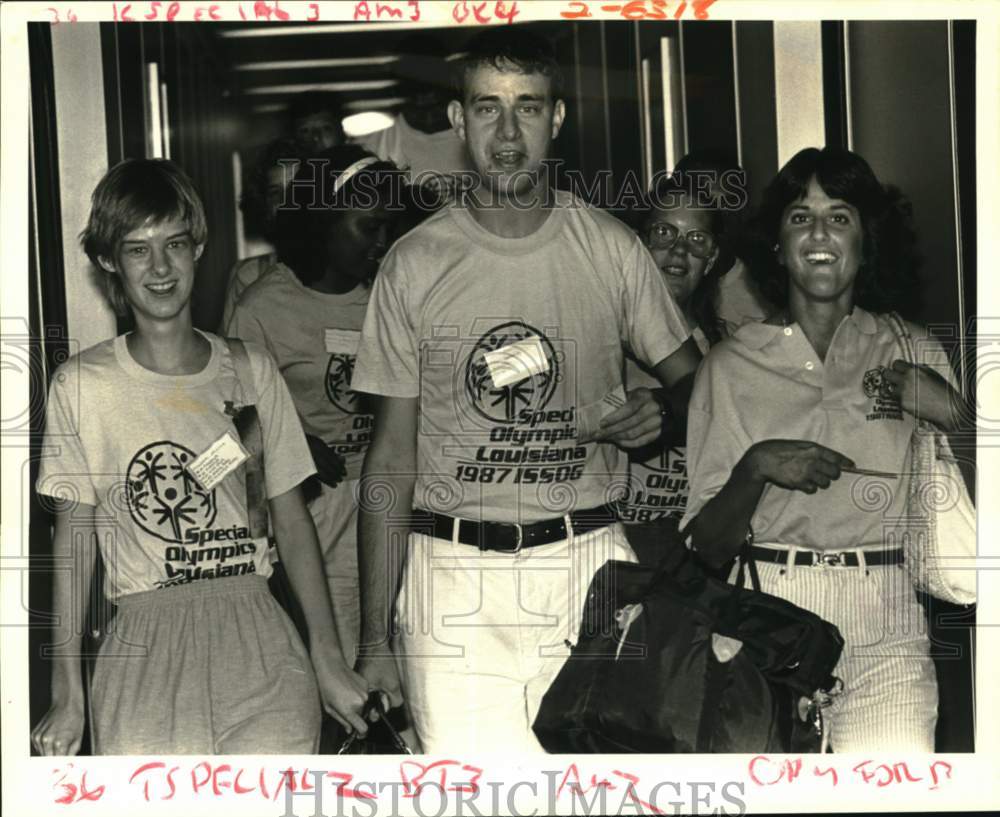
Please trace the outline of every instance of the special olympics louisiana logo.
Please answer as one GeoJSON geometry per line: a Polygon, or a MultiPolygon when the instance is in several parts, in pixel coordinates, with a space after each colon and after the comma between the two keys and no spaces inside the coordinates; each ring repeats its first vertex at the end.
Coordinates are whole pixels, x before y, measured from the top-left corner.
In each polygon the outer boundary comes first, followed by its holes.
{"type": "Polygon", "coordinates": [[[885,367],[881,365],[873,369],[867,371],[864,375],[862,384],[865,395],[870,398],[879,397],[889,400],[894,399],[893,395],[888,390],[888,382],[884,377],[885,367]]]}
{"type": "Polygon", "coordinates": [[[185,447],[170,441],[158,441],[150,444],[139,450],[130,461],[127,472],[127,503],[134,522],[145,531],[164,541],[178,544],[184,542],[184,529],[191,527],[208,528],[214,522],[217,510],[214,490],[205,492],[187,471],[187,467],[196,455],[185,447]]]}
{"type": "MultiPolygon", "coordinates": [[[[552,344],[542,332],[522,322],[513,321],[490,328],[474,346],[466,362],[465,385],[467,394],[477,412],[492,422],[513,423],[524,409],[535,411],[543,409],[549,402],[560,379],[558,361],[552,344]],[[490,353],[528,339],[537,339],[545,359],[544,371],[533,372],[515,381],[497,385],[494,381],[494,375],[486,356],[490,353]]],[[[527,371],[532,368],[530,359],[527,371]]]]}
{"type": "Polygon", "coordinates": [[[326,393],[331,402],[344,413],[355,414],[361,413],[358,407],[358,395],[350,389],[354,369],[355,357],[349,354],[337,353],[331,355],[327,368],[325,380],[326,393]]]}

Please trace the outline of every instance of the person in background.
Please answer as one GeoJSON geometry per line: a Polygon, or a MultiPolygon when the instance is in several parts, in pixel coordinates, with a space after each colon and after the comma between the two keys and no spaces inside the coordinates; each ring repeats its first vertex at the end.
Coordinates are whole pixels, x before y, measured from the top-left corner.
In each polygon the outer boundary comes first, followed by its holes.
{"type": "Polygon", "coordinates": [[[324,583],[315,528],[303,501],[300,484],[315,471],[292,401],[271,357],[260,346],[231,344],[191,326],[191,298],[198,262],[208,237],[204,208],[188,176],[167,160],[127,160],[113,167],[95,188],[89,222],[81,237],[86,253],[100,274],[109,301],[119,314],[133,313],[135,330],[85,350],[59,367],[52,380],[47,409],[45,457],[40,462],[37,491],[57,501],[53,555],[78,569],[54,571],[54,613],[63,631],[53,669],[51,707],[32,733],[33,746],[45,756],[78,753],[85,724],[80,628],[96,558],[95,538],[106,569],[105,595],[117,604],[112,638],[104,639],[89,692],[93,720],[90,725],[95,754],[295,754],[316,752],[320,731],[320,704],[346,727],[367,731],[361,712],[369,687],[344,661],[324,583]],[[289,577],[308,621],[310,653],[268,590],[267,521],[269,515],[289,577]],[[254,460],[242,466],[239,455],[248,451],[254,460]]]}
{"type": "Polygon", "coordinates": [[[689,177],[688,183],[700,192],[708,192],[715,200],[731,251],[719,260],[717,270],[718,284],[715,290],[714,302],[709,306],[714,314],[722,320],[727,334],[732,334],[745,323],[762,320],[774,311],[751,276],[742,256],[747,252],[743,239],[744,230],[743,219],[749,200],[749,190],[746,172],[727,151],[713,148],[704,148],[691,151],[678,162],[672,175],[689,177]]]}
{"type": "Polygon", "coordinates": [[[373,153],[407,171],[409,182],[431,194],[420,197],[430,206],[436,197],[439,203],[452,199],[461,174],[470,170],[464,145],[451,126],[446,112],[450,97],[450,69],[445,59],[447,51],[438,39],[424,32],[406,37],[399,45],[401,56],[394,70],[400,81],[400,90],[406,101],[390,126],[357,139],[358,143],[373,153]]]}
{"type": "MultiPolygon", "coordinates": [[[[298,145],[292,140],[285,137],[273,141],[262,149],[249,176],[240,203],[247,232],[260,236],[273,246],[275,242],[275,228],[279,206],[283,203],[287,188],[299,165],[298,145]]],[[[238,261],[231,270],[228,277],[220,329],[223,335],[230,321],[235,304],[246,288],[264,274],[277,260],[276,249],[238,261]]]]}
{"type": "Polygon", "coordinates": [[[288,206],[279,213],[276,233],[279,261],[269,273],[248,288],[236,306],[227,330],[230,335],[262,344],[275,359],[301,419],[320,483],[308,506],[318,532],[327,584],[334,609],[338,636],[346,661],[353,666],[360,625],[356,528],[357,512],[356,486],[373,425],[370,403],[351,389],[357,344],[369,301],[370,288],[387,245],[394,218],[393,198],[397,193],[399,177],[395,167],[353,145],[343,145],[308,158],[290,193],[288,206]]]}
{"type": "MultiPolygon", "coordinates": [[[[721,272],[731,267],[734,258],[726,241],[725,220],[716,194],[700,185],[694,175],[680,172],[670,176],[658,175],[644,207],[636,214],[640,237],[649,250],[683,316],[692,336],[703,355],[726,334],[726,325],[716,315],[715,306],[721,272]]],[[[651,445],[629,452],[629,490],[621,502],[620,512],[627,538],[641,563],[676,565],[687,552],[677,528],[686,506],[688,488],[685,441],[686,428],[678,423],[651,445]]],[[[659,381],[645,365],[626,353],[626,387],[659,389],[659,381]]]]}
{"type": "Polygon", "coordinates": [[[288,110],[288,134],[296,141],[299,151],[304,155],[313,155],[345,143],[345,137],[342,123],[343,113],[337,97],[332,93],[312,90],[300,93],[293,97],[288,110]]]}
{"type": "Polygon", "coordinates": [[[698,372],[688,417],[690,497],[682,526],[701,558],[717,566],[747,547],[758,566],[762,589],[821,615],[839,628],[846,645],[834,673],[845,685],[826,713],[831,744],[836,752],[933,751],[938,693],[922,610],[904,566],[902,548],[886,546],[883,520],[905,515],[907,456],[917,417],[954,430],[963,408],[945,352],[922,328],[907,324],[915,344],[935,366],[916,366],[902,359],[900,345],[885,312],[907,309],[917,292],[915,241],[908,204],[896,190],[882,186],[865,159],[847,150],[832,147],[799,151],[781,170],[765,192],[757,224],[761,257],[752,259],[752,273],[778,311],[763,322],[747,324],[711,350],[698,372]]]}

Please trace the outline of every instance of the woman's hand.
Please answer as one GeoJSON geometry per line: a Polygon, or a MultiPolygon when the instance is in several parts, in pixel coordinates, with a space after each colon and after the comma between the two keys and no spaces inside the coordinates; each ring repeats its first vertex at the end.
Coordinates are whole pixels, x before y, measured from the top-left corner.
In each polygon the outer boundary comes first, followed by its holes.
{"type": "Polygon", "coordinates": [[[324,710],[350,732],[356,732],[363,735],[368,731],[362,714],[368,693],[368,685],[364,677],[350,669],[340,657],[327,657],[317,653],[313,659],[321,699],[324,710]]]}
{"type": "Polygon", "coordinates": [[[903,359],[896,359],[890,368],[885,369],[883,375],[885,387],[891,397],[898,399],[903,410],[919,419],[933,422],[947,431],[957,429],[960,420],[962,399],[940,374],[928,366],[915,364],[903,359]]]}
{"type": "Polygon", "coordinates": [[[317,475],[322,482],[330,487],[335,487],[346,477],[347,471],[344,459],[329,446],[320,439],[311,435],[306,435],[306,439],[317,470],[317,475]]]}
{"type": "Polygon", "coordinates": [[[832,449],[809,441],[773,439],[752,445],[743,459],[750,479],[771,483],[790,490],[798,490],[810,494],[827,487],[841,476],[841,468],[854,466],[854,461],[832,449]]]}
{"type": "Polygon", "coordinates": [[[85,723],[85,711],[83,694],[77,695],[55,697],[48,711],[32,731],[31,738],[34,747],[42,756],[61,756],[76,755],[80,749],[85,723]]]}

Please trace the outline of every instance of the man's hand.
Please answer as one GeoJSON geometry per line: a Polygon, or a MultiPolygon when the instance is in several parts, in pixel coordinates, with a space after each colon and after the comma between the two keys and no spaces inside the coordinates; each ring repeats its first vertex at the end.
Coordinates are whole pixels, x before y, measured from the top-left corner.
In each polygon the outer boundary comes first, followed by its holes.
{"type": "Polygon", "coordinates": [[[614,443],[620,447],[628,449],[641,447],[654,441],[660,436],[662,428],[662,407],[651,390],[646,388],[638,388],[628,392],[626,402],[603,418],[595,435],[596,440],[614,443]]]}
{"type": "Polygon", "coordinates": [[[311,435],[305,435],[317,470],[317,475],[322,482],[330,487],[336,487],[346,476],[347,472],[345,460],[329,446],[320,439],[311,435]]]}
{"type": "Polygon", "coordinates": [[[386,710],[402,706],[403,698],[400,680],[395,659],[392,655],[366,656],[362,655],[357,662],[357,673],[364,677],[370,689],[376,689],[383,693],[388,699],[386,710]]]}
{"type": "Polygon", "coordinates": [[[349,731],[365,735],[368,727],[362,716],[362,711],[366,701],[369,687],[361,675],[351,670],[341,658],[329,658],[314,654],[313,661],[324,710],[349,731]]]}
{"type": "Polygon", "coordinates": [[[32,731],[31,736],[32,744],[41,755],[48,756],[76,755],[80,749],[85,722],[84,700],[82,694],[64,697],[54,698],[49,710],[32,731]]]}
{"type": "Polygon", "coordinates": [[[798,490],[810,494],[827,487],[841,476],[841,468],[855,466],[852,460],[836,451],[818,444],[801,440],[785,440],[775,439],[757,443],[748,450],[741,464],[745,468],[750,479],[761,482],[768,482],[790,490],[798,490]]]}

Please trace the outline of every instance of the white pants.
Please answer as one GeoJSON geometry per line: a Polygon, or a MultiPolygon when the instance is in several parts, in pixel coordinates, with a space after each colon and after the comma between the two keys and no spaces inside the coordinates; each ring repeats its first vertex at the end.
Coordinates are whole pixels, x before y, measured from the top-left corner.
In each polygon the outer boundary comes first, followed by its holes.
{"type": "Polygon", "coordinates": [[[544,752],[531,730],[542,697],[563,665],[577,639],[586,593],[594,573],[609,559],[636,562],[619,523],[559,542],[507,554],[477,551],[476,547],[411,533],[409,552],[397,605],[399,632],[395,647],[410,713],[424,752],[432,754],[458,751],[487,753],[544,752]]]}
{"type": "Polygon", "coordinates": [[[332,603],[338,637],[346,662],[353,667],[360,635],[360,598],[357,541],[357,505],[356,496],[357,480],[344,480],[335,489],[323,484],[321,494],[308,505],[316,527],[324,564],[325,577],[332,603]]]}
{"type": "Polygon", "coordinates": [[[838,626],[846,645],[833,673],[843,681],[844,690],[824,713],[830,732],[830,745],[836,753],[894,751],[933,752],[938,700],[936,676],[929,650],[926,617],[903,565],[854,567],[798,566],[757,561],[762,591],[784,598],[838,626]]]}

